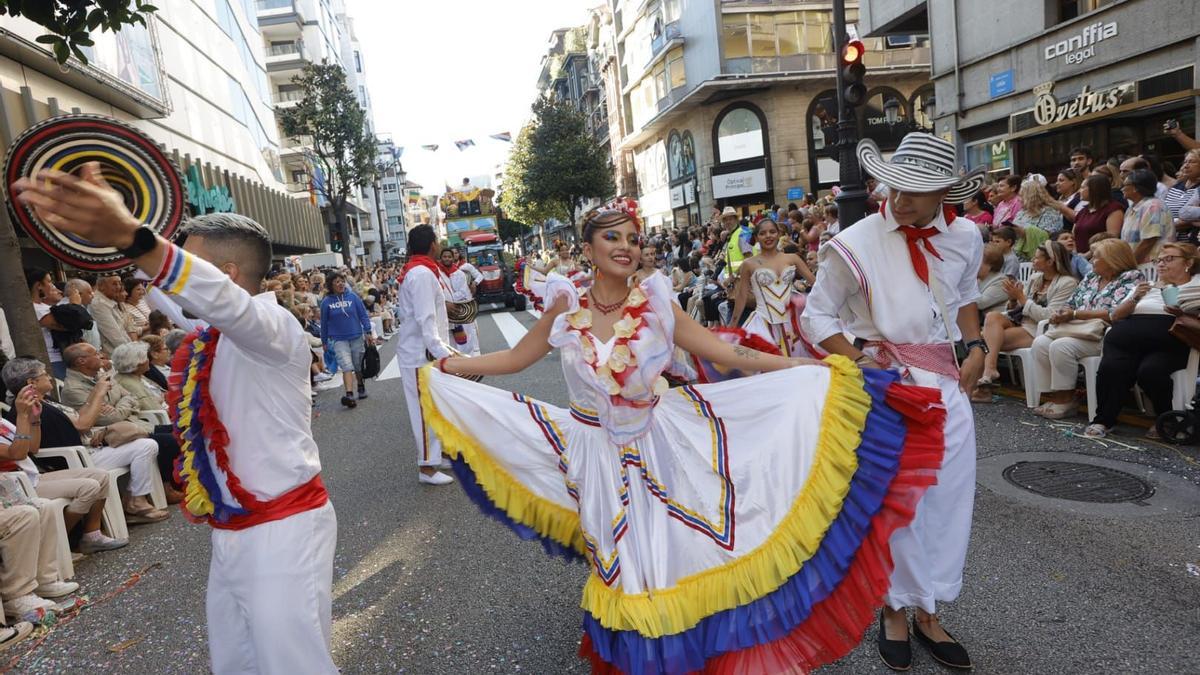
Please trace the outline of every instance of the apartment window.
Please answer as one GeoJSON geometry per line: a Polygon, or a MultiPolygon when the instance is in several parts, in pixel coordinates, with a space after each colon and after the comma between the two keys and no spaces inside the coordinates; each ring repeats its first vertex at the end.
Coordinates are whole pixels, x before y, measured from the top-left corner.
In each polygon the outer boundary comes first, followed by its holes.
{"type": "Polygon", "coordinates": [[[1116,0],[1056,0],[1058,7],[1057,18],[1057,22],[1064,22],[1096,10],[1105,5],[1110,4],[1116,0]]]}
{"type": "Polygon", "coordinates": [[[383,183],[382,188],[382,192],[386,194],[392,193],[396,193],[398,191],[398,187],[396,183],[383,183]]]}
{"type": "Polygon", "coordinates": [[[360,52],[356,50],[354,53],[354,58],[355,62],[356,72],[362,73],[362,65],[361,56],[360,52]]]}
{"type": "Polygon", "coordinates": [[[775,14],[763,13],[749,14],[749,30],[750,52],[751,57],[768,58],[776,56],[775,32],[775,14]]]}
{"type": "Polygon", "coordinates": [[[684,65],[682,50],[681,48],[677,48],[668,55],[667,65],[670,89],[673,90],[686,85],[686,75],[684,65]]]}
{"type": "Polygon", "coordinates": [[[748,37],[749,29],[746,14],[728,14],[722,16],[722,39],[725,59],[745,58],[749,56],[749,48],[748,37]]]}

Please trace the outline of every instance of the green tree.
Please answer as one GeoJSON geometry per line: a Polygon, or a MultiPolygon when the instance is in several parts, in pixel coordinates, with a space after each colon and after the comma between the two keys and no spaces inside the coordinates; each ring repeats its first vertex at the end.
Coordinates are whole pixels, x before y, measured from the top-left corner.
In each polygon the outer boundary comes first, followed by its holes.
{"type": "Polygon", "coordinates": [[[116,32],[126,25],[146,24],[144,16],[158,10],[155,6],[144,0],[0,0],[0,15],[7,14],[14,17],[23,17],[47,29],[48,33],[37,38],[37,42],[49,45],[58,63],[65,63],[72,54],[83,63],[87,63],[88,59],[80,48],[94,45],[89,34],[97,29],[116,32]]]}
{"type": "Polygon", "coordinates": [[[309,162],[322,173],[321,180],[313,180],[318,192],[328,203],[333,213],[347,262],[351,260],[346,214],[348,199],[358,187],[373,182],[381,168],[376,165],[376,140],[367,127],[365,112],[346,82],[345,71],[338,65],[324,61],[320,64],[310,64],[291,81],[302,88],[303,96],[295,106],[276,109],[282,131],[296,142],[310,145],[309,162]]]}
{"type": "Polygon", "coordinates": [[[525,222],[539,222],[554,216],[575,225],[575,209],[581,200],[613,195],[615,187],[608,157],[587,131],[584,116],[564,102],[543,97],[533,104],[534,118],[520,133],[510,156],[506,172],[506,187],[502,205],[511,216],[525,222]]]}
{"type": "Polygon", "coordinates": [[[520,240],[526,234],[530,231],[529,225],[502,215],[498,219],[498,228],[500,239],[506,243],[520,240]]]}

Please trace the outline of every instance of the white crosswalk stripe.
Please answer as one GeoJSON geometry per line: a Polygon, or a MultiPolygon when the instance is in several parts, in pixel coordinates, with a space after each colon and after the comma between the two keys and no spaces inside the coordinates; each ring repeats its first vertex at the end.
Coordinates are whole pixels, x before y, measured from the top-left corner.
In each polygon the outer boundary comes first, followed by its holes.
{"type": "Polygon", "coordinates": [[[530,308],[525,311],[536,319],[540,319],[543,313],[539,310],[532,308],[530,308]]]}
{"type": "Polygon", "coordinates": [[[492,319],[508,344],[510,348],[515,346],[522,339],[528,330],[510,313],[504,313],[493,313],[486,315],[492,319]]]}

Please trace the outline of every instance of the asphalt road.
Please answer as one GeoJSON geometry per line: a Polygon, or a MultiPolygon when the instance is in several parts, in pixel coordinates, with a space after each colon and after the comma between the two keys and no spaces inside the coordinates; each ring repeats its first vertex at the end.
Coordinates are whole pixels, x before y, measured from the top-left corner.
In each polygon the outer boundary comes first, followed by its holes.
{"type": "MultiPolygon", "coordinates": [[[[576,655],[580,630],[579,593],[587,574],[585,567],[546,557],[537,544],[524,542],[477,512],[457,487],[436,488],[417,484],[413,443],[398,378],[371,383],[370,398],[353,411],[340,408],[336,391],[321,392],[314,429],[321,449],[325,480],[338,513],[339,535],[335,565],[333,646],[335,660],[345,673],[586,673],[576,655]]],[[[1126,438],[1107,446],[1066,435],[1067,426],[1050,426],[1013,400],[976,408],[980,460],[1025,450],[1063,452],[1066,459],[1093,456],[1132,462],[1151,468],[1151,480],[1182,478],[1184,499],[1156,516],[1069,512],[1053,502],[1012,498],[982,485],[978,489],[964,595],[942,611],[946,626],[971,650],[979,673],[1179,673],[1200,671],[1200,500],[1200,461],[1195,448],[1176,449],[1126,438]]],[[[189,524],[176,512],[168,522],[134,528],[129,548],[92,556],[76,564],[77,578],[94,605],[49,633],[35,649],[31,639],[2,655],[16,673],[198,673],[208,671],[203,601],[209,549],[207,528],[189,524]],[[150,566],[126,591],[111,595],[134,574],[150,566]]],[[[555,403],[566,402],[556,353],[522,374],[489,381],[555,403]]],[[[502,349],[535,319],[523,313],[480,316],[484,351],[502,349]]],[[[874,651],[872,627],[863,646],[822,673],[887,673],[874,651]]],[[[918,648],[915,674],[942,671],[918,648]]]]}

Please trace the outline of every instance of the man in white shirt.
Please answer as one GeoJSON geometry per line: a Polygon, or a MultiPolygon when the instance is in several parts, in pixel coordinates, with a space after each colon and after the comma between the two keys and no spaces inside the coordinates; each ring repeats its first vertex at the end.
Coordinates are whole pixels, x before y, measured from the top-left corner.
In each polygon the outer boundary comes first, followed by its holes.
{"type": "Polygon", "coordinates": [[[336,537],[336,516],[320,477],[318,450],[312,436],[309,374],[312,356],[302,327],[271,293],[259,293],[271,262],[271,240],[260,224],[237,214],[211,214],[192,219],[185,230],[186,249],[175,246],[139,223],[124,206],[121,196],[102,180],[97,163],[87,163],[78,176],[47,170],[13,184],[19,199],[64,230],[102,246],[115,246],[182,308],[206,322],[208,327],[181,347],[194,355],[185,375],[197,385],[171,394],[171,405],[209,412],[184,416],[176,422],[177,432],[194,440],[183,463],[189,515],[213,527],[207,596],[209,647],[214,673],[338,673],[330,656],[332,571],[336,537]],[[226,433],[213,427],[215,417],[226,433]]]}
{"type": "Polygon", "coordinates": [[[398,279],[399,283],[398,313],[399,329],[396,357],[400,369],[406,404],[417,448],[420,483],[434,485],[445,485],[453,482],[453,478],[439,470],[443,463],[440,441],[425,425],[420,403],[417,373],[431,359],[441,359],[455,353],[448,344],[449,330],[446,303],[452,295],[452,290],[435,257],[441,253],[434,229],[428,225],[419,225],[408,232],[409,260],[398,279]]]}
{"type": "Polygon", "coordinates": [[[131,341],[128,333],[125,329],[124,315],[117,303],[123,291],[122,282],[118,276],[106,276],[98,279],[96,285],[97,294],[88,308],[100,336],[102,350],[109,353],[117,346],[131,341]]]}
{"type": "Polygon", "coordinates": [[[913,634],[941,663],[962,669],[972,666],[966,650],[939,625],[935,603],[955,600],[961,588],[973,507],[976,447],[973,415],[967,395],[980,377],[987,348],[980,336],[977,275],[982,259],[982,242],[974,224],[943,204],[961,202],[981,188],[982,172],[958,176],[954,145],[927,133],[908,134],[890,160],[885,162],[874,143],[866,139],[858,145],[859,160],[865,169],[889,185],[888,197],[881,210],[844,229],[821,249],[817,278],[801,318],[802,328],[809,340],[828,352],[852,358],[863,368],[897,368],[911,384],[939,389],[946,414],[943,457],[936,484],[926,491],[909,526],[897,532],[889,539],[894,565],[878,638],[880,657],[893,670],[909,670],[912,659],[905,608],[914,607],[913,634]],[[968,356],[960,367],[955,358],[954,341],[964,340],[968,356]]]}
{"type": "MultiPolygon", "coordinates": [[[[482,274],[472,265],[462,259],[461,250],[447,248],[440,252],[440,261],[444,270],[451,270],[447,273],[451,288],[451,303],[474,305],[475,300],[474,295],[477,285],[483,278],[482,274]]],[[[477,323],[473,320],[459,324],[451,323],[451,336],[459,351],[469,356],[478,356],[480,352],[477,323]],[[455,333],[460,330],[461,336],[455,333]]]]}

